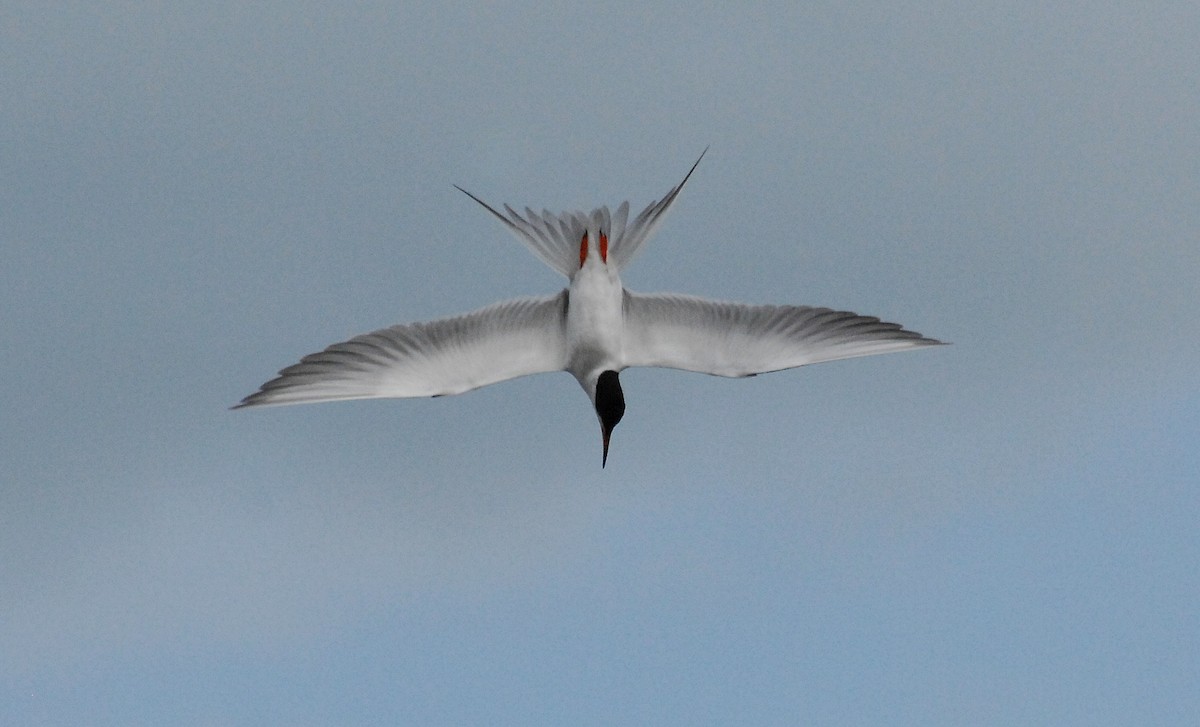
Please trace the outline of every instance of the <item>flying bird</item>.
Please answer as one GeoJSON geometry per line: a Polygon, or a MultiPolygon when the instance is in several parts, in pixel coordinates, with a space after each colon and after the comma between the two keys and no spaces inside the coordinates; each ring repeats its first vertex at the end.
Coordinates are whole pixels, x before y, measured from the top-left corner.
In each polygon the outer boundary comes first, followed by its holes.
{"type": "Polygon", "coordinates": [[[506,204],[503,214],[463,188],[455,186],[502,222],[538,258],[568,279],[569,286],[555,295],[509,300],[451,318],[419,323],[401,324],[355,337],[302,358],[232,408],[374,398],[400,398],[453,395],[525,375],[563,370],[572,374],[590,398],[600,424],[605,467],[612,433],[626,411],[619,375],[626,367],[666,367],[726,377],[746,377],[820,362],[920,348],[941,342],[877,318],[818,307],[783,305],[750,305],[675,294],[640,294],[624,289],[619,275],[652,236],[703,157],[703,152],[679,184],[630,220],[628,201],[611,211],[606,205],[590,212],[538,213],[526,207],[523,215],[506,204]]]}

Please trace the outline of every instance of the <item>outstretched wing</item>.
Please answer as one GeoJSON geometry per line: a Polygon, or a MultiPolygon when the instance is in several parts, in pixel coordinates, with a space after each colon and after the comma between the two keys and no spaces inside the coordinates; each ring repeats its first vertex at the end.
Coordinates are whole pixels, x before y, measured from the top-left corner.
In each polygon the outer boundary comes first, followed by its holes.
{"type": "Polygon", "coordinates": [[[460,186],[454,186],[485,208],[502,223],[543,262],[568,278],[572,278],[580,266],[580,242],[590,228],[595,239],[602,232],[608,239],[608,261],[621,270],[633,259],[640,247],[653,233],[704,155],[703,152],[683,180],[661,199],[648,205],[631,223],[628,219],[630,203],[622,202],[613,213],[607,206],[594,209],[590,214],[576,211],[556,214],[544,209],[541,214],[526,206],[523,216],[506,203],[503,214],[460,186]]]}
{"type": "Polygon", "coordinates": [[[529,374],[562,370],[567,363],[564,331],[567,294],[565,290],[556,296],[511,300],[452,318],[390,327],[356,337],[310,355],[283,371],[233,408],[369,398],[396,398],[449,395],[529,374]]]}
{"type": "Polygon", "coordinates": [[[942,343],[894,324],[849,312],[803,306],[746,305],[679,295],[642,295],[625,292],[624,364],[628,365],[674,368],[730,377],[741,377],[826,361],[905,350],[942,343]]]}

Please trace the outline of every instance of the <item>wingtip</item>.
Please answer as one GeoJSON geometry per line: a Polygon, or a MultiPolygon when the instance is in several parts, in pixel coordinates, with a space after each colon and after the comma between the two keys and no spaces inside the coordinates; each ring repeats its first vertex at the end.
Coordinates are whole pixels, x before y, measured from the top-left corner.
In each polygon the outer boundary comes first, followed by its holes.
{"type": "Polygon", "coordinates": [[[266,390],[259,390],[245,397],[237,403],[229,407],[230,411],[242,410],[252,408],[261,408],[275,406],[285,402],[276,401],[266,390]]]}

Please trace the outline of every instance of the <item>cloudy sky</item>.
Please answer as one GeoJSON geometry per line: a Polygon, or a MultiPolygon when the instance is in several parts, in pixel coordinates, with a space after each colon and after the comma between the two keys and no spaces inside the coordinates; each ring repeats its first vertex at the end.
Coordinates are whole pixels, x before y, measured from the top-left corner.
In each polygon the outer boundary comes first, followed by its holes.
{"type": "Polygon", "coordinates": [[[614,4],[586,9],[528,4],[330,3],[7,3],[0,13],[0,722],[49,725],[606,724],[1113,724],[1190,722],[1200,710],[1200,374],[1200,243],[1200,12],[1195,3],[1004,3],[614,4]],[[368,329],[462,312],[503,298],[554,292],[564,284],[452,184],[492,202],[570,210],[659,198],[712,145],[661,229],[624,277],[628,287],[751,301],[832,306],[885,317],[955,345],[736,380],[650,369],[623,375],[628,410],[603,471],[596,417],[570,375],[541,375],[442,400],[371,401],[239,412],[227,408],[299,356],[368,329]]]}

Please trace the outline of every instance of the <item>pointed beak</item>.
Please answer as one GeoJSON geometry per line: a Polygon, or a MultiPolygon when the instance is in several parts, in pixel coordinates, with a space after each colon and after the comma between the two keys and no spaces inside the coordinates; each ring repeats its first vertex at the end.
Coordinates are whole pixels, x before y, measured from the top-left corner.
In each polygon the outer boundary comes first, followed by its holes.
{"type": "Polygon", "coordinates": [[[606,465],[611,433],[623,416],[625,411],[625,403],[617,372],[612,370],[605,370],[597,378],[594,400],[596,411],[602,430],[603,451],[602,468],[606,465]]]}
{"type": "Polygon", "coordinates": [[[602,462],[602,470],[606,465],[611,433],[611,428],[602,428],[603,455],[602,462]]]}

